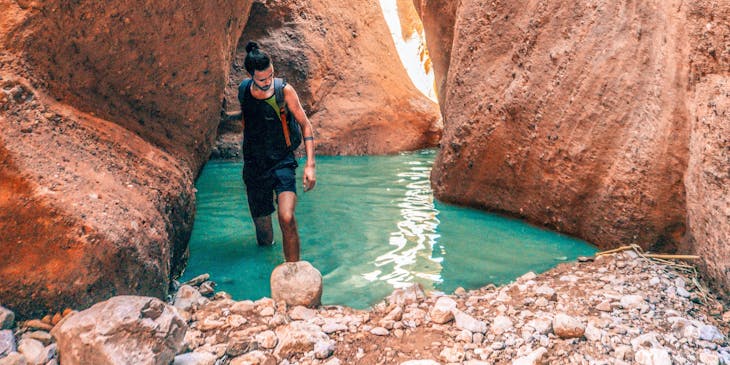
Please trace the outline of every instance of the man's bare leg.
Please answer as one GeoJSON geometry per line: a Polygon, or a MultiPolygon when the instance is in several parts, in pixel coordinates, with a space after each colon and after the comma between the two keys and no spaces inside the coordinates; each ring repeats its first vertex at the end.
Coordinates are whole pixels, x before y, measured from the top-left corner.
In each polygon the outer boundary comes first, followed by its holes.
{"type": "Polygon", "coordinates": [[[287,262],[296,262],[300,260],[300,240],[294,215],[297,198],[296,194],[293,192],[284,191],[278,195],[278,214],[279,224],[282,230],[284,255],[287,262]]]}
{"type": "Polygon", "coordinates": [[[265,216],[253,218],[256,232],[257,241],[259,245],[264,246],[268,246],[273,244],[273,232],[271,215],[267,215],[265,216]]]}

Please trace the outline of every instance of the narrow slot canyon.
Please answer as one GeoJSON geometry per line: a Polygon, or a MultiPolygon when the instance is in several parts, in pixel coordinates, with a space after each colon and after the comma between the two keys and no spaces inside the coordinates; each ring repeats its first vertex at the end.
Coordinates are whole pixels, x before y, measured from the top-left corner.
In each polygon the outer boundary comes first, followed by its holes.
{"type": "MultiPolygon", "coordinates": [[[[55,364],[196,363],[203,364],[362,364],[730,363],[730,261],[730,126],[727,122],[730,99],[730,5],[720,0],[680,1],[619,4],[603,1],[563,3],[395,0],[337,2],[272,0],[107,3],[9,0],[0,4],[0,335],[0,363],[55,364]],[[239,113],[238,86],[249,75],[243,67],[247,41],[255,40],[271,57],[275,75],[292,84],[314,128],[319,182],[314,192],[298,192],[303,260],[311,261],[324,277],[323,304],[306,308],[268,297],[270,269],[283,261],[281,244],[257,248],[241,179],[241,121],[224,121],[224,113],[239,113]],[[199,241],[202,211],[213,212],[207,227],[228,229],[211,241],[199,241]],[[241,298],[220,289],[235,282],[258,287],[257,297],[241,298]],[[205,268],[243,262],[256,271],[228,276],[205,268]],[[216,204],[230,204],[230,213],[216,210],[216,204]],[[190,256],[205,251],[207,263],[190,256]],[[213,196],[202,185],[221,190],[213,196]],[[132,329],[104,332],[100,327],[132,329]],[[232,246],[213,246],[228,239],[232,246]]],[[[295,155],[304,164],[302,148],[295,155]]]]}

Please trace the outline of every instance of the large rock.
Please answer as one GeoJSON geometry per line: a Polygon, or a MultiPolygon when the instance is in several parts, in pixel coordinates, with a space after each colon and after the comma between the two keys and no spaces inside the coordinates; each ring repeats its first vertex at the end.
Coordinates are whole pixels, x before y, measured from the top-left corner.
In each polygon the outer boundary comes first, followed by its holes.
{"type": "Polygon", "coordinates": [[[322,342],[330,342],[329,337],[323,332],[319,326],[301,321],[294,321],[287,325],[276,328],[276,334],[279,339],[278,344],[274,350],[274,354],[280,358],[288,358],[294,355],[306,353],[314,350],[315,344],[322,342]]]}
{"type": "Polygon", "coordinates": [[[730,3],[716,0],[702,0],[683,5],[680,0],[643,2],[637,5],[609,6],[588,1],[541,3],[522,1],[486,3],[473,0],[460,1],[452,26],[447,20],[433,21],[433,14],[446,10],[441,1],[419,1],[428,39],[439,40],[439,48],[452,42],[450,63],[445,67],[434,66],[438,78],[447,78],[439,90],[444,118],[444,136],[432,173],[432,183],[436,197],[449,202],[507,212],[583,238],[604,247],[636,243],[656,251],[688,251],[690,243],[702,257],[701,265],[721,286],[730,283],[727,244],[730,229],[727,124],[728,87],[730,58],[724,43],[730,33],[730,3]]]}
{"type": "Polygon", "coordinates": [[[161,297],[167,294],[169,277],[182,271],[194,213],[193,181],[208,152],[216,130],[221,100],[235,46],[248,14],[251,1],[232,2],[218,0],[206,2],[182,1],[85,2],[72,5],[59,1],[9,1],[0,13],[0,166],[0,244],[7,248],[0,257],[0,301],[23,319],[70,307],[82,308],[113,295],[132,293],[161,297]]]}
{"type": "Polygon", "coordinates": [[[308,262],[304,261],[286,262],[276,267],[271,274],[270,282],[272,298],[275,301],[285,301],[288,306],[296,306],[315,307],[319,305],[321,301],[322,289],[322,278],[320,272],[308,262]]]}
{"type": "MultiPolygon", "coordinates": [[[[255,40],[272,56],[276,74],[294,86],[314,126],[318,153],[329,154],[379,154],[418,149],[437,145],[441,134],[441,119],[437,105],[417,90],[409,78],[400,60],[378,2],[360,0],[343,2],[317,0],[305,2],[261,0],[254,3],[249,20],[241,38],[226,94],[228,110],[238,110],[237,87],[242,79],[248,77],[243,68],[246,41],[255,40]]],[[[223,126],[221,130],[230,130],[240,134],[240,127],[223,126]]]]}
{"type": "Polygon", "coordinates": [[[118,296],[97,304],[86,310],[68,316],[53,329],[52,334],[57,339],[58,351],[62,363],[66,365],[85,364],[111,365],[124,363],[169,365],[182,347],[187,325],[174,308],[155,298],[132,296],[118,296]]]}

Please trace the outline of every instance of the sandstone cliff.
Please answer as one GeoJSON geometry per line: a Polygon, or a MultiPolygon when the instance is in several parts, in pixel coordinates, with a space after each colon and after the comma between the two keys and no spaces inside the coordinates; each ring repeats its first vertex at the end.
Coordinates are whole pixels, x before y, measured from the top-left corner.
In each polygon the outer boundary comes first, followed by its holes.
{"type": "Polygon", "coordinates": [[[183,268],[194,211],[193,180],[208,153],[215,132],[223,89],[227,79],[231,56],[250,9],[249,1],[115,2],[70,4],[58,1],[0,1],[0,129],[0,176],[0,302],[26,316],[70,306],[83,307],[112,295],[130,293],[165,297],[170,277],[183,268]]]}
{"type": "Polygon", "coordinates": [[[255,40],[271,55],[277,75],[284,78],[295,87],[315,129],[318,154],[383,154],[435,146],[441,136],[441,120],[438,106],[418,91],[408,77],[398,55],[378,3],[365,1],[336,2],[319,0],[303,1],[268,0],[254,3],[250,19],[241,37],[227,92],[227,103],[230,110],[238,110],[237,87],[241,80],[248,77],[243,67],[246,41],[255,40]]]}
{"type": "MultiPolygon", "coordinates": [[[[446,79],[440,90],[445,125],[441,151],[432,172],[432,183],[438,199],[510,213],[586,239],[604,248],[634,243],[659,251],[693,250],[703,255],[702,267],[722,285],[730,284],[729,242],[730,234],[728,131],[727,117],[729,68],[730,5],[720,1],[654,1],[626,4],[598,1],[554,3],[462,0],[452,23],[431,20],[447,6],[443,1],[413,1],[421,8],[430,47],[447,47],[452,43],[449,63],[433,61],[437,77],[446,79]]],[[[431,55],[444,53],[431,48],[431,55]]]]}

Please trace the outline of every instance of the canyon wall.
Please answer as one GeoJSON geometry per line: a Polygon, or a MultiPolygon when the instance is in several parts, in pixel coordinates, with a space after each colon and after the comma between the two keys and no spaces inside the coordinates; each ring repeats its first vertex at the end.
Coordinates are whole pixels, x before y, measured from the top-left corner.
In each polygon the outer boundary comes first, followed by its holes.
{"type": "Polygon", "coordinates": [[[688,4],[689,34],[690,89],[688,101],[690,134],[689,145],[689,164],[684,176],[687,193],[688,238],[696,254],[702,256],[701,267],[727,297],[730,293],[730,16],[730,2],[695,1],[688,4]]]}
{"type": "Polygon", "coordinates": [[[0,303],[23,317],[61,310],[66,306],[81,308],[112,295],[135,294],[165,297],[171,277],[183,270],[194,212],[193,179],[207,158],[218,122],[221,102],[235,46],[249,13],[250,1],[166,2],[152,1],[81,3],[1,0],[0,8],[0,193],[0,303]]]}
{"type": "MultiPolygon", "coordinates": [[[[318,154],[383,154],[436,146],[440,138],[442,127],[438,105],[419,92],[410,80],[400,60],[378,2],[362,1],[337,2],[318,0],[296,1],[268,0],[253,3],[250,19],[241,37],[226,94],[228,110],[238,110],[237,87],[241,80],[248,77],[243,66],[245,55],[245,44],[250,40],[258,41],[263,50],[271,55],[276,75],[285,79],[295,88],[315,129],[318,154]]],[[[240,137],[239,128],[228,128],[240,137]]]]}
{"type": "Polygon", "coordinates": [[[445,66],[433,61],[437,76],[446,79],[439,89],[444,117],[444,135],[431,177],[436,197],[449,202],[508,213],[585,239],[605,248],[637,243],[645,249],[667,252],[698,252],[702,257],[699,264],[720,287],[730,284],[727,241],[730,234],[728,134],[727,111],[729,69],[728,64],[728,4],[720,1],[654,1],[620,4],[604,1],[582,1],[571,3],[550,3],[534,1],[461,1],[452,24],[442,20],[428,20],[443,10],[446,2],[414,0],[422,15],[432,56],[438,53],[434,48],[452,43],[450,60],[445,66]]]}

